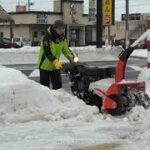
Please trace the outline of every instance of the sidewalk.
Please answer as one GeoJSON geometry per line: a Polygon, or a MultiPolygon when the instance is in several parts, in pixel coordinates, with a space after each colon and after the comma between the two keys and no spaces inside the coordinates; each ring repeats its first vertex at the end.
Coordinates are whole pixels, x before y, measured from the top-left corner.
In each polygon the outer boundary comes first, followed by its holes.
{"type": "Polygon", "coordinates": [[[116,143],[111,143],[109,144],[103,144],[95,145],[87,147],[86,147],[75,149],[73,150],[110,150],[118,147],[120,145],[116,143]]]}
{"type": "MultiPolygon", "coordinates": [[[[118,58],[118,56],[122,49],[121,47],[110,47],[96,48],[96,46],[87,46],[83,47],[71,47],[71,50],[79,57],[79,61],[81,62],[88,61],[110,61],[117,60],[118,58]]],[[[38,55],[39,47],[22,47],[24,48],[17,49],[11,48],[13,49],[0,49],[0,64],[22,64],[37,64],[38,55]]],[[[147,56],[147,50],[135,50],[131,56],[134,57],[146,58],[147,56]]],[[[63,55],[61,58],[62,63],[63,62],[67,62],[68,61],[63,55]]]]}

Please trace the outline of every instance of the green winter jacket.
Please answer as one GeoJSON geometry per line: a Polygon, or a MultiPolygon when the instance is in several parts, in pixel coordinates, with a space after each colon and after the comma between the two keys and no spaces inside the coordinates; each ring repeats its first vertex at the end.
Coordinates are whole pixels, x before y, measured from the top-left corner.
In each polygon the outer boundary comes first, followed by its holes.
{"type": "Polygon", "coordinates": [[[69,48],[67,44],[67,42],[64,36],[59,37],[57,36],[56,36],[53,38],[50,28],[49,28],[47,33],[43,36],[41,41],[39,54],[38,57],[38,63],[39,69],[45,70],[47,71],[51,71],[55,70],[54,66],[52,62],[56,59],[59,59],[62,53],[63,53],[65,57],[69,60],[73,59],[74,55],[73,54],[69,48]]]}

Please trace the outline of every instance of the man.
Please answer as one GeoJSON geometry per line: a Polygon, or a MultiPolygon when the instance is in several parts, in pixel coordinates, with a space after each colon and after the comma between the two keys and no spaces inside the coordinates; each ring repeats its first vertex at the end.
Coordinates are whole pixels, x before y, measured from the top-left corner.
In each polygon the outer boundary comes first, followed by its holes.
{"type": "Polygon", "coordinates": [[[60,70],[62,69],[62,65],[59,59],[60,59],[61,54],[63,53],[66,58],[72,62],[73,62],[74,56],[74,55],[68,47],[67,42],[64,35],[65,31],[65,25],[63,21],[61,20],[56,20],[53,25],[49,27],[47,31],[43,37],[41,41],[40,49],[38,59],[38,63],[40,74],[40,83],[45,86],[49,87],[51,82],[53,86],[53,89],[57,89],[62,88],[62,83],[61,74],[60,70]]]}

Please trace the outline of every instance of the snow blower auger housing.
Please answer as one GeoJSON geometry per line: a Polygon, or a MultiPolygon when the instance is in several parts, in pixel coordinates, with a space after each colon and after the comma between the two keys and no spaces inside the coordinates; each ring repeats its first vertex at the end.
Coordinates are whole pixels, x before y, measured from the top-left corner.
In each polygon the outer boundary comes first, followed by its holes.
{"type": "Polygon", "coordinates": [[[99,109],[102,112],[107,114],[116,115],[120,115],[125,113],[130,110],[135,106],[138,105],[142,106],[146,109],[149,108],[150,104],[150,100],[149,96],[145,93],[145,82],[143,81],[128,81],[124,80],[126,65],[128,59],[130,55],[133,51],[133,48],[129,48],[126,50],[124,50],[120,53],[118,62],[116,67],[104,67],[100,68],[94,67],[93,68],[89,67],[85,64],[78,63],[76,64],[65,64],[64,67],[64,71],[68,73],[71,83],[71,90],[73,94],[82,99],[87,104],[92,105],[96,105],[99,109]]]}

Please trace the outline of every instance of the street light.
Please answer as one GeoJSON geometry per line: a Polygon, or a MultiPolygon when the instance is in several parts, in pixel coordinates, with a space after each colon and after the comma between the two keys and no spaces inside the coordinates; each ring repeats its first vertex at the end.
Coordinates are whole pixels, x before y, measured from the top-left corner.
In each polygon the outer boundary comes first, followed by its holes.
{"type": "Polygon", "coordinates": [[[97,14],[96,19],[97,17],[96,22],[96,28],[97,32],[96,39],[97,43],[96,44],[97,48],[103,47],[102,46],[102,40],[103,32],[102,17],[102,0],[97,0],[97,14]]]}

